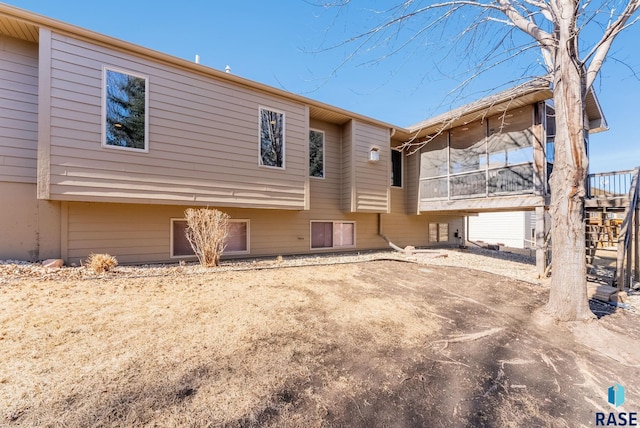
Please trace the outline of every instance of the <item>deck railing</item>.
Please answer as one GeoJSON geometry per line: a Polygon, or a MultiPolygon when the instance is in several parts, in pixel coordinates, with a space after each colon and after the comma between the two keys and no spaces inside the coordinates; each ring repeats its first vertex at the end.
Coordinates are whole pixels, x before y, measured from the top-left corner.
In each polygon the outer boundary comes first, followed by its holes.
{"type": "Polygon", "coordinates": [[[587,178],[587,198],[596,198],[600,197],[613,198],[623,198],[628,196],[631,189],[631,186],[635,172],[635,170],[625,170],[612,172],[589,174],[587,178]]]}
{"type": "Polygon", "coordinates": [[[632,179],[629,185],[629,205],[622,223],[618,243],[618,247],[616,263],[616,282],[619,290],[623,290],[632,286],[632,281],[639,281],[640,271],[640,208],[640,167],[631,171],[632,175],[632,179]]]}

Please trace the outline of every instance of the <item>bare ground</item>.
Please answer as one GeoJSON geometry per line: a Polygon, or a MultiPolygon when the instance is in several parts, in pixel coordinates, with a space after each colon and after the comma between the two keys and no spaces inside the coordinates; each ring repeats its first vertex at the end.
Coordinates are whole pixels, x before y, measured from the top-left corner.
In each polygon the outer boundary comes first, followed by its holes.
{"type": "MultiPolygon", "coordinates": [[[[184,273],[178,268],[158,269],[152,276],[124,277],[126,271],[100,278],[83,275],[50,276],[47,281],[6,273],[0,288],[0,426],[263,426],[428,427],[471,426],[541,426],[562,427],[593,426],[596,412],[614,410],[606,401],[606,389],[616,381],[627,388],[627,400],[617,411],[640,410],[640,319],[636,313],[618,310],[588,324],[556,325],[539,313],[548,295],[547,287],[462,267],[442,266],[431,264],[391,261],[253,270],[184,273]]],[[[502,262],[485,258],[487,266],[502,262]]]]}

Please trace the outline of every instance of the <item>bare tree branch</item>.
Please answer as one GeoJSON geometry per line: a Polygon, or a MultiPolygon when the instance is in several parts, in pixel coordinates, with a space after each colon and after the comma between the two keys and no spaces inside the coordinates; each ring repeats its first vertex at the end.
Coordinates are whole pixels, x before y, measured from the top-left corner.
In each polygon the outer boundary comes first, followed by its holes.
{"type": "Polygon", "coordinates": [[[590,88],[598,73],[601,68],[615,38],[619,33],[629,26],[637,22],[640,18],[638,16],[628,24],[629,19],[640,9],[640,0],[630,0],[622,14],[611,24],[607,28],[602,38],[586,56],[583,62],[585,62],[592,57],[587,70],[586,77],[586,89],[590,88]]]}

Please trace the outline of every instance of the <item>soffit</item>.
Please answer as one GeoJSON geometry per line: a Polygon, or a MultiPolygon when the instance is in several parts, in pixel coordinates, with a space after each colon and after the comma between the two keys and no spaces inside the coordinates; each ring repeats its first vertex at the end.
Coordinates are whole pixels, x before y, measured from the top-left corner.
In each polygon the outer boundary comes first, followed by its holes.
{"type": "Polygon", "coordinates": [[[309,108],[309,113],[311,118],[335,124],[342,125],[354,117],[343,113],[333,110],[327,109],[312,105],[309,108]]]}
{"type": "Polygon", "coordinates": [[[519,86],[497,94],[492,95],[419,123],[408,128],[408,134],[396,136],[411,139],[421,138],[459,126],[465,125],[510,110],[529,105],[552,98],[553,95],[546,80],[540,79],[519,86]]]}
{"type": "Polygon", "coordinates": [[[0,34],[11,37],[37,43],[39,38],[39,31],[37,26],[18,20],[4,16],[0,16],[0,34]]]}

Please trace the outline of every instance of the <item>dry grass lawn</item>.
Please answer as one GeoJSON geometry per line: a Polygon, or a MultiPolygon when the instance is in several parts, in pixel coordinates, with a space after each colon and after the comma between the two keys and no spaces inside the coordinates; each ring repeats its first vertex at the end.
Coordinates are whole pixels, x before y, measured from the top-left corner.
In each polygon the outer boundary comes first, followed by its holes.
{"type": "MultiPolygon", "coordinates": [[[[608,405],[598,395],[618,373],[612,367],[596,374],[582,387],[581,368],[564,371],[563,365],[607,363],[607,358],[589,355],[590,349],[574,342],[570,332],[564,329],[551,339],[542,327],[530,327],[532,314],[546,299],[546,289],[485,273],[388,261],[343,265],[151,277],[53,281],[23,280],[0,285],[0,425],[17,426],[421,426],[508,426],[532,425],[574,426],[573,418],[583,418],[580,424],[589,425],[589,412],[608,405]]],[[[627,377],[630,396],[640,391],[627,377]]],[[[630,367],[637,380],[639,369],[630,367]]]]}

